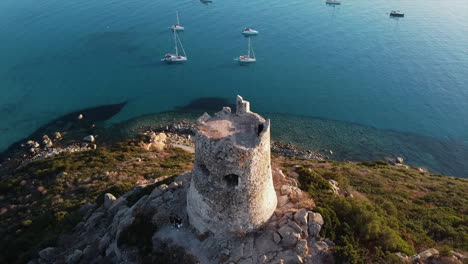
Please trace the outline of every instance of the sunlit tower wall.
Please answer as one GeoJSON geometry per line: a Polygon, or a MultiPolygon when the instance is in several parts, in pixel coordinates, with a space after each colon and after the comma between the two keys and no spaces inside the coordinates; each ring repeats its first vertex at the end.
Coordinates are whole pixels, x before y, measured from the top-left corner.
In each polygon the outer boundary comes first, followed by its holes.
{"type": "Polygon", "coordinates": [[[249,232],[259,227],[269,219],[276,208],[277,200],[272,178],[270,151],[270,120],[266,120],[259,115],[250,111],[250,103],[237,96],[237,113],[232,113],[230,107],[225,107],[213,117],[205,113],[198,121],[198,129],[195,138],[195,159],[190,186],[187,197],[187,210],[190,224],[200,233],[208,231],[215,233],[224,232],[249,232]]]}

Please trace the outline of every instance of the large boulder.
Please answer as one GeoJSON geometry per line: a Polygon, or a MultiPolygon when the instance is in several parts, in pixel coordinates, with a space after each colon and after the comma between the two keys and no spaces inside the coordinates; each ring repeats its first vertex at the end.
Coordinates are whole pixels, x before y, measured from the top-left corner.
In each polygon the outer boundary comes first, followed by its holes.
{"type": "Polygon", "coordinates": [[[308,214],[307,210],[303,208],[304,209],[301,209],[294,214],[294,220],[301,226],[307,225],[308,221],[308,214]]]}
{"type": "Polygon", "coordinates": [[[308,223],[311,224],[316,224],[323,225],[324,223],[324,221],[322,215],[319,213],[309,212],[308,217],[308,223]]]}
{"type": "Polygon", "coordinates": [[[288,225],[283,225],[278,231],[279,234],[282,238],[281,243],[286,247],[294,247],[301,236],[301,233],[296,230],[290,226],[288,225]]]}
{"type": "Polygon", "coordinates": [[[411,257],[412,261],[424,261],[431,257],[437,256],[439,255],[439,251],[437,249],[431,248],[430,248],[418,254],[414,255],[411,257]]]}

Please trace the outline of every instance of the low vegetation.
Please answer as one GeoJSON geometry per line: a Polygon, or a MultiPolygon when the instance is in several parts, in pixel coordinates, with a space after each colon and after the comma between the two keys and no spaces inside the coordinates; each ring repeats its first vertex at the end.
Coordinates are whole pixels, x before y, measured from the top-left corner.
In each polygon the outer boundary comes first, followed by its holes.
{"type": "Polygon", "coordinates": [[[326,162],[299,160],[282,160],[282,167],[292,175],[296,175],[300,183],[300,187],[312,196],[317,206],[315,210],[323,215],[325,222],[321,235],[332,240],[336,243],[335,253],[339,260],[354,263],[394,263],[399,259],[392,253],[399,252],[410,255],[432,247],[438,248],[444,252],[449,252],[453,249],[460,250],[468,250],[468,198],[466,194],[468,187],[468,181],[464,179],[430,174],[415,169],[391,166],[383,162],[367,162],[358,164],[342,162],[326,162]],[[328,180],[336,180],[341,189],[345,191],[345,195],[335,195],[328,180]]]}
{"type": "MultiPolygon", "coordinates": [[[[392,253],[399,252],[410,255],[435,246],[444,254],[449,255],[452,249],[464,251],[468,250],[468,180],[425,173],[415,169],[392,166],[382,162],[371,162],[357,163],[296,159],[274,156],[273,163],[290,176],[297,177],[301,188],[309,193],[316,203],[315,211],[322,213],[325,223],[320,235],[336,242],[335,252],[339,263],[398,263],[399,259],[392,253]],[[343,195],[336,195],[328,181],[335,180],[341,189],[343,195]]],[[[174,175],[190,170],[194,155],[173,147],[161,152],[147,151],[129,141],[84,152],[70,153],[31,163],[16,170],[12,176],[0,183],[0,237],[0,263],[25,263],[40,249],[56,244],[59,235],[70,231],[83,218],[79,210],[84,204],[95,203],[98,207],[103,201],[103,194],[109,192],[118,197],[130,190],[138,183],[151,183],[159,177],[168,176],[165,182],[172,182],[174,175]]],[[[184,254],[181,248],[162,244],[159,251],[154,251],[151,238],[144,235],[157,229],[156,225],[148,224],[146,213],[142,212],[136,216],[134,225],[124,232],[119,240],[119,245],[135,246],[147,253],[143,263],[195,263],[196,259],[190,255],[184,254]]],[[[127,199],[131,205],[153,190],[159,184],[150,184],[131,195],[127,199]]]]}
{"type": "MultiPolygon", "coordinates": [[[[85,204],[95,202],[99,206],[103,201],[103,194],[108,192],[113,194],[117,197],[132,189],[136,183],[146,183],[162,176],[169,176],[190,170],[193,160],[193,154],[174,148],[169,148],[161,152],[147,151],[137,146],[134,141],[121,143],[88,151],[62,154],[55,157],[33,162],[16,170],[12,177],[0,182],[0,205],[1,210],[0,220],[2,224],[0,228],[0,263],[26,263],[37,250],[54,245],[59,235],[70,231],[80,221],[82,216],[78,210],[85,204]]],[[[130,202],[134,202],[151,189],[151,187],[142,189],[129,198],[130,202]]]]}

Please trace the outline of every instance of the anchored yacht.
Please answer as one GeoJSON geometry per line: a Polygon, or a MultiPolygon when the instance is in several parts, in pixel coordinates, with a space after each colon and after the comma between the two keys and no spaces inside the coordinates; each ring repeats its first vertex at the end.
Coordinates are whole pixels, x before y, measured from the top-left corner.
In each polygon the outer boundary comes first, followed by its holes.
{"type": "Polygon", "coordinates": [[[242,34],[247,35],[257,35],[259,32],[256,30],[249,28],[245,28],[242,32],[242,34]]]}
{"type": "Polygon", "coordinates": [[[165,54],[164,58],[160,60],[163,61],[164,61],[168,63],[181,63],[187,61],[187,57],[185,51],[179,38],[176,30],[173,31],[174,36],[175,52],[175,54],[170,54],[172,53],[165,54]],[[183,53],[183,56],[179,55],[179,51],[178,47],[179,43],[183,53]]]}
{"type": "Polygon", "coordinates": [[[239,62],[241,64],[246,64],[256,62],[256,60],[253,48],[251,46],[251,40],[252,39],[248,38],[248,50],[247,55],[242,55],[237,58],[233,59],[239,62]],[[252,53],[252,58],[251,56],[252,53]]]}

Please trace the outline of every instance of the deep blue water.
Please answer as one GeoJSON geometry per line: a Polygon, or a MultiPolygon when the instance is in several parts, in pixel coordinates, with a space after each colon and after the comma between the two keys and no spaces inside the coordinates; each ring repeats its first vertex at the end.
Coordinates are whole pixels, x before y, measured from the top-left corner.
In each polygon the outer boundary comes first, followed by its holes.
{"type": "Polygon", "coordinates": [[[11,143],[32,133],[36,128],[61,115],[85,107],[129,101],[123,111],[110,121],[117,122],[144,114],[168,110],[200,97],[233,97],[238,94],[251,101],[255,111],[285,113],[353,122],[370,126],[408,132],[467,143],[468,137],[468,0],[431,1],[426,0],[400,1],[343,0],[342,6],[327,6],[324,0],[257,0],[215,1],[207,5],[197,0],[129,0],[125,1],[105,0],[1,0],[0,5],[0,151],[11,143]],[[174,23],[177,9],[186,31],[180,35],[189,59],[185,65],[164,65],[159,59],[174,46],[168,26],[174,23]],[[239,32],[245,27],[253,27],[261,33],[252,39],[258,63],[242,68],[232,58],[245,54],[247,41],[239,32]],[[397,8],[407,13],[404,19],[389,19],[387,12],[397,8]]]}

